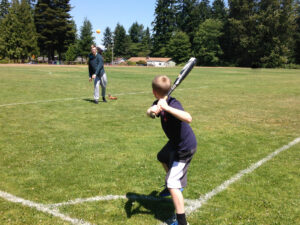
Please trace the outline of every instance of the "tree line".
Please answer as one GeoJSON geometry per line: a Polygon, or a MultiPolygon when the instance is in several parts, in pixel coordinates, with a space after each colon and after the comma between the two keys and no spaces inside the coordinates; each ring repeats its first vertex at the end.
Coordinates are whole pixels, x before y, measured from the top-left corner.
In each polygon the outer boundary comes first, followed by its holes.
{"type": "MultiPolygon", "coordinates": [[[[121,57],[127,58],[137,56],[170,57],[177,63],[184,63],[189,57],[194,56],[198,59],[198,65],[215,66],[277,67],[282,67],[295,64],[300,64],[300,0],[229,0],[226,7],[224,0],[215,0],[211,2],[207,0],[156,0],[154,19],[152,23],[152,30],[136,22],[126,31],[124,27],[118,23],[113,31],[109,26],[104,29],[102,41],[107,50],[104,54],[106,62],[110,62],[112,58],[121,57]]],[[[48,60],[54,60],[54,56],[58,55],[59,60],[73,61],[77,56],[86,57],[90,51],[90,46],[95,41],[93,28],[90,22],[86,17],[78,32],[70,13],[71,8],[69,0],[0,0],[0,59],[6,58],[16,61],[25,61],[33,56],[47,56],[48,60]]]]}

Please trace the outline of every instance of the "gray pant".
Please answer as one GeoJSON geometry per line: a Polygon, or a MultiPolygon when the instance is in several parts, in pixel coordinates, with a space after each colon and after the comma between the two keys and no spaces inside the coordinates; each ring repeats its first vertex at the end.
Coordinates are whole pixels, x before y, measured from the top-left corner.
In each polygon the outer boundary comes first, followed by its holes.
{"type": "Polygon", "coordinates": [[[105,72],[101,78],[100,79],[97,75],[94,81],[94,98],[95,100],[99,100],[99,84],[101,85],[102,93],[102,97],[105,97],[107,81],[106,73],[105,72]]]}

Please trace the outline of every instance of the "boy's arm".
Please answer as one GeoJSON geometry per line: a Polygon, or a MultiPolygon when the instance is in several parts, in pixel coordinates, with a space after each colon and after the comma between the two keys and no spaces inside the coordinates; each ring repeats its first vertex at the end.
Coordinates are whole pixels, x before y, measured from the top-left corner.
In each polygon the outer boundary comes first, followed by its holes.
{"type": "Polygon", "coordinates": [[[192,122],[192,118],[190,114],[188,112],[178,109],[172,107],[168,105],[166,100],[164,99],[160,99],[157,105],[163,110],[171,114],[181,121],[189,123],[192,122]]]}

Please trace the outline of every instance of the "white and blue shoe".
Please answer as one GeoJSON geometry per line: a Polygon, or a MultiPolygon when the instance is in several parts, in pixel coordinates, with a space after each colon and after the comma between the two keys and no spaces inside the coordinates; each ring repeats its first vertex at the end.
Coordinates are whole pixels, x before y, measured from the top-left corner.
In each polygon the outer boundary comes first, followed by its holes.
{"type": "Polygon", "coordinates": [[[170,224],[171,225],[178,225],[178,223],[176,219],[175,221],[170,224]]]}

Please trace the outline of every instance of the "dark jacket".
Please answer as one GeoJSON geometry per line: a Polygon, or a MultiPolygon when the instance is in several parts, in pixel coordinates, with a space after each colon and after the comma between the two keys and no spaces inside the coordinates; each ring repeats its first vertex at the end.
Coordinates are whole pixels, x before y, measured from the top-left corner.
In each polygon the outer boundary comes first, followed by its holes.
{"type": "Polygon", "coordinates": [[[105,72],[104,68],[104,64],[103,59],[101,55],[97,53],[95,57],[91,52],[88,57],[89,61],[88,66],[89,64],[89,77],[92,77],[93,74],[95,74],[99,77],[102,77],[105,72]]]}

